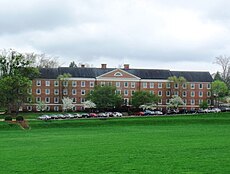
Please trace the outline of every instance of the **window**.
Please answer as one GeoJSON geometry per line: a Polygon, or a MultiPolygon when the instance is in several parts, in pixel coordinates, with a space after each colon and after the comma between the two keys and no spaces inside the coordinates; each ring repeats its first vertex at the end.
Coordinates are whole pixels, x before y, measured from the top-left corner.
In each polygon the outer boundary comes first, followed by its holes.
{"type": "Polygon", "coordinates": [[[68,87],[68,81],[63,81],[63,85],[64,87],[68,87]]]}
{"type": "Polygon", "coordinates": [[[77,102],[77,99],[76,98],[72,98],[72,102],[75,103],[77,102]]]}
{"type": "Polygon", "coordinates": [[[68,95],[68,90],[67,89],[63,89],[63,95],[68,95]]]}
{"type": "Polygon", "coordinates": [[[41,86],[41,80],[37,80],[36,82],[36,86],[41,86]]]}
{"type": "Polygon", "coordinates": [[[41,94],[41,89],[37,88],[39,89],[36,89],[36,94],[39,95],[41,94]]]}
{"type": "Polygon", "coordinates": [[[45,94],[48,95],[50,94],[50,89],[45,89],[45,94]]]}
{"type": "Polygon", "coordinates": [[[77,94],[77,90],[76,89],[72,89],[72,95],[76,95],[77,94]]]}
{"type": "Polygon", "coordinates": [[[46,106],[46,111],[50,111],[50,106],[46,106]]]}
{"type": "Polygon", "coordinates": [[[123,76],[122,73],[118,72],[117,72],[113,75],[116,76],[123,76]]]}
{"type": "Polygon", "coordinates": [[[135,91],[136,90],[132,90],[131,93],[132,97],[134,95],[135,91]]]}
{"type": "Polygon", "coordinates": [[[45,103],[50,103],[50,97],[46,97],[45,99],[45,103]]]}
{"type": "Polygon", "coordinates": [[[203,100],[201,99],[199,99],[199,105],[203,103],[203,100]]]}
{"type": "Polygon", "coordinates": [[[195,105],[195,100],[193,99],[191,99],[190,103],[191,101],[191,105],[195,105]]]}
{"type": "Polygon", "coordinates": [[[147,82],[143,82],[142,85],[143,88],[147,88],[147,82]]]}
{"type": "Polygon", "coordinates": [[[185,89],[187,88],[187,84],[185,83],[183,83],[182,88],[185,89]]]}
{"type": "Polygon", "coordinates": [[[41,97],[36,97],[36,101],[37,103],[41,101],[41,97]]]}
{"type": "Polygon", "coordinates": [[[178,91],[174,91],[174,95],[177,96],[178,96],[178,91]]]}
{"type": "Polygon", "coordinates": [[[129,99],[128,98],[124,98],[124,105],[129,105],[129,99]]]}
{"type": "Polygon", "coordinates": [[[185,91],[183,91],[183,97],[186,97],[187,96],[187,92],[185,91]]]}
{"type": "Polygon", "coordinates": [[[45,81],[45,86],[50,86],[50,81],[45,81]]]}
{"type": "Polygon", "coordinates": [[[81,95],[85,95],[85,90],[81,90],[81,95]]]}
{"type": "Polygon", "coordinates": [[[59,106],[54,106],[54,111],[59,111],[59,106]]]}
{"type": "Polygon", "coordinates": [[[207,89],[211,89],[211,84],[209,82],[207,85],[207,89]]]}
{"type": "Polygon", "coordinates": [[[178,89],[176,88],[178,88],[178,84],[176,82],[174,85],[174,88],[178,89]]]}
{"type": "Polygon", "coordinates": [[[116,87],[120,87],[120,82],[116,82],[116,87]]]}
{"type": "Polygon", "coordinates": [[[168,88],[168,90],[171,86],[171,85],[168,81],[166,84],[166,88],[168,88]]]}
{"type": "Polygon", "coordinates": [[[105,86],[105,82],[101,82],[101,86],[105,86]]]}
{"type": "Polygon", "coordinates": [[[199,84],[199,89],[203,89],[203,84],[199,84]]]}
{"type": "Polygon", "coordinates": [[[27,111],[32,111],[32,106],[27,106],[27,111]]]}
{"type": "Polygon", "coordinates": [[[107,82],[108,86],[112,86],[112,82],[107,82]]]}
{"type": "Polygon", "coordinates": [[[85,87],[85,81],[81,81],[81,87],[85,87]]]}
{"type": "Polygon", "coordinates": [[[131,88],[135,88],[135,82],[131,82],[131,88]]]}
{"type": "Polygon", "coordinates": [[[162,96],[162,91],[158,91],[158,96],[162,96]]]}
{"type": "Polygon", "coordinates": [[[59,86],[59,82],[58,81],[54,81],[54,85],[55,87],[59,86]]]}
{"type": "Polygon", "coordinates": [[[32,102],[32,98],[31,97],[27,97],[27,102],[30,103],[32,102]]]}
{"type": "Polygon", "coordinates": [[[191,89],[195,89],[195,84],[193,83],[191,83],[190,86],[191,89]]]}
{"type": "Polygon", "coordinates": [[[162,104],[162,99],[159,99],[158,104],[162,104]]]}
{"type": "Polygon", "coordinates": [[[127,88],[128,88],[128,84],[129,86],[128,82],[124,82],[124,87],[127,88]]]}
{"type": "Polygon", "coordinates": [[[208,105],[211,105],[211,101],[212,100],[208,99],[207,100],[208,105]]]}
{"type": "Polygon", "coordinates": [[[195,97],[195,92],[193,91],[191,91],[191,97],[195,97]]]}
{"type": "Polygon", "coordinates": [[[154,88],[154,83],[152,82],[150,82],[150,88],[154,88]]]}
{"type": "Polygon", "coordinates": [[[128,94],[128,90],[124,90],[124,95],[127,96],[128,94]]]}
{"type": "Polygon", "coordinates": [[[77,82],[76,81],[72,81],[72,87],[76,87],[77,86],[77,82]]]}
{"type": "Polygon", "coordinates": [[[168,99],[166,99],[166,104],[169,104],[170,102],[170,100],[168,99]]]}
{"type": "Polygon", "coordinates": [[[54,89],[54,95],[58,95],[59,93],[59,89],[54,89]]]}
{"type": "Polygon", "coordinates": [[[32,94],[32,89],[30,89],[32,88],[28,89],[27,93],[30,94],[32,94]]]}
{"type": "Polygon", "coordinates": [[[77,110],[76,106],[73,106],[72,110],[75,111],[77,110]]]}
{"type": "Polygon", "coordinates": [[[121,90],[116,90],[115,93],[120,95],[121,94],[121,90]]]}
{"type": "Polygon", "coordinates": [[[170,96],[170,91],[166,91],[166,96],[170,96]]]}
{"type": "Polygon", "coordinates": [[[85,98],[81,98],[81,103],[84,103],[85,102],[85,98]]]}
{"type": "Polygon", "coordinates": [[[201,91],[199,91],[199,97],[203,97],[203,92],[201,91]]]}
{"type": "Polygon", "coordinates": [[[183,99],[184,106],[185,105],[187,104],[187,99],[183,99]]]}
{"type": "Polygon", "coordinates": [[[207,97],[211,97],[211,92],[209,90],[207,93],[207,97]]]}
{"type": "Polygon", "coordinates": [[[59,97],[54,97],[54,103],[59,103],[59,97]]]}
{"type": "Polygon", "coordinates": [[[158,83],[158,88],[162,88],[162,83],[158,83]]]}
{"type": "Polygon", "coordinates": [[[94,87],[94,82],[90,82],[90,87],[94,87]]]}
{"type": "Polygon", "coordinates": [[[154,91],[150,90],[152,91],[149,91],[152,96],[154,93],[154,91]]]}

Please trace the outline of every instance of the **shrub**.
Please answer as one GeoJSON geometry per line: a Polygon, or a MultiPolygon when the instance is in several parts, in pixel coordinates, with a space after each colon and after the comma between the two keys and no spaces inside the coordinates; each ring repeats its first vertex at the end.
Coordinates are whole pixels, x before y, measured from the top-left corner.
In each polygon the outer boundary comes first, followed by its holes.
{"type": "Polygon", "coordinates": [[[23,116],[17,116],[16,119],[16,121],[24,121],[24,120],[23,116]]]}
{"type": "Polygon", "coordinates": [[[5,119],[5,121],[12,121],[12,117],[10,116],[6,116],[5,119]]]}

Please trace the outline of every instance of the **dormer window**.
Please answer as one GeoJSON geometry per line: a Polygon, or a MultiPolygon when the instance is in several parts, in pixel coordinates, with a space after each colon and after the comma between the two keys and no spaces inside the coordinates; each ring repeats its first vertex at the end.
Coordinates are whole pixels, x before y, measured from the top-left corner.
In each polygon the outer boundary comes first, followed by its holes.
{"type": "Polygon", "coordinates": [[[118,72],[117,72],[113,75],[116,76],[123,76],[122,73],[118,72]]]}

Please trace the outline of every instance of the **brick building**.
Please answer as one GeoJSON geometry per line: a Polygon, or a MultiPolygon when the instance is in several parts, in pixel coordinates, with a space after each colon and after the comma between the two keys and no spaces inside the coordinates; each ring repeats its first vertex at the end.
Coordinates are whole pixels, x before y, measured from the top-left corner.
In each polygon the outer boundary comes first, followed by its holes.
{"type": "Polygon", "coordinates": [[[85,100],[86,94],[93,90],[95,85],[112,85],[116,86],[117,90],[116,92],[122,95],[125,104],[129,105],[131,99],[134,92],[144,90],[157,95],[161,97],[161,98],[158,104],[160,108],[165,109],[172,95],[180,95],[186,105],[184,107],[189,110],[198,108],[201,102],[206,101],[211,105],[211,83],[213,80],[209,72],[202,72],[174,71],[158,69],[130,69],[128,64],[124,64],[124,68],[107,68],[106,64],[102,64],[100,68],[87,68],[83,66],[75,68],[64,67],[56,68],[46,68],[40,69],[40,77],[34,80],[33,79],[32,89],[29,90],[33,97],[28,99],[28,101],[23,108],[23,110],[30,111],[36,111],[37,102],[42,101],[46,102],[47,110],[54,111],[61,111],[62,101],[60,100],[64,97],[69,97],[73,99],[73,103],[75,106],[72,110],[80,110],[84,109],[83,103],[85,100]],[[182,76],[188,81],[181,86],[173,83],[167,79],[172,76],[176,76],[178,77],[182,76]],[[63,74],[68,72],[72,76],[67,80],[61,81],[57,79],[58,76],[63,74]]]}

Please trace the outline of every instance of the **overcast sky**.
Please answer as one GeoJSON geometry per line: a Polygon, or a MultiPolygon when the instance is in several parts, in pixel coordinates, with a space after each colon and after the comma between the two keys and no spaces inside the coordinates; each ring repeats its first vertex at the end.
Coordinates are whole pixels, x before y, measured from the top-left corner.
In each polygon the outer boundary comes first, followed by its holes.
{"type": "Polygon", "coordinates": [[[13,48],[19,51],[24,52],[46,53],[47,55],[58,57],[59,62],[66,66],[72,61],[79,63],[87,63],[99,68],[101,63],[107,63],[107,67],[117,67],[122,64],[129,63],[131,68],[146,68],[180,70],[197,70],[214,72],[218,70],[219,66],[213,63],[216,56],[223,55],[230,56],[230,1],[226,0],[195,0],[191,1],[183,0],[0,0],[0,49],[6,49],[13,48]]]}

